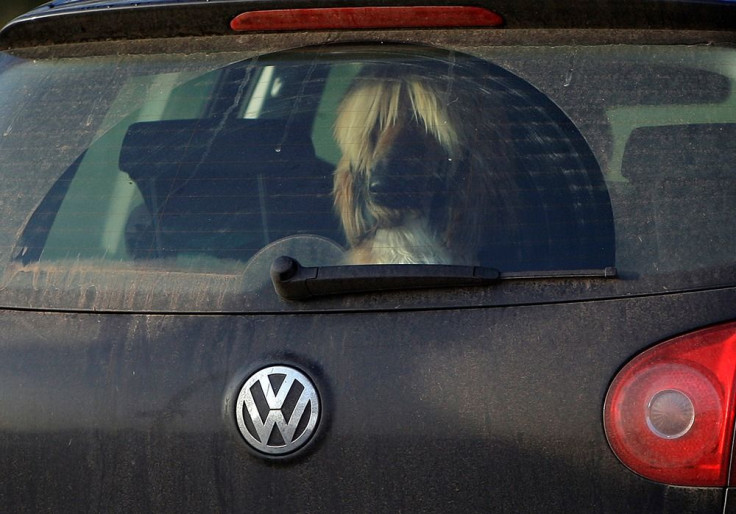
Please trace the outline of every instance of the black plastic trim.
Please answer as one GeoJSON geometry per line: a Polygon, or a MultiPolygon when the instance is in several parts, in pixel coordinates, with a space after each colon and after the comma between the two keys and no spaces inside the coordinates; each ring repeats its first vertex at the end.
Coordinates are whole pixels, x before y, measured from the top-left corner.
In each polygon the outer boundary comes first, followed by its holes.
{"type": "Polygon", "coordinates": [[[603,269],[581,270],[530,271],[511,273],[502,273],[491,267],[423,264],[373,265],[360,265],[309,267],[302,266],[296,259],[283,255],[273,262],[270,273],[275,292],[284,299],[293,300],[302,300],[329,295],[440,288],[476,287],[491,286],[503,280],[592,278],[615,278],[617,274],[615,268],[609,267],[603,269]]]}

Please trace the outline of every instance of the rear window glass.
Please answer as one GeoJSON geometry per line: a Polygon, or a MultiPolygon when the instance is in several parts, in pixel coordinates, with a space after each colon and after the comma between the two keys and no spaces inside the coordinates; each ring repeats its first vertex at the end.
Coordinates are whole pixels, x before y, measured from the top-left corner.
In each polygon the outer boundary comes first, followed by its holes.
{"type": "Polygon", "coordinates": [[[486,266],[508,274],[618,270],[619,279],[602,287],[627,292],[722,282],[733,273],[736,227],[731,218],[736,202],[732,165],[736,150],[736,111],[732,92],[734,52],[717,48],[635,47],[476,48],[472,52],[387,45],[380,47],[325,46],[257,55],[235,52],[30,59],[18,55],[1,59],[0,172],[3,176],[0,257],[5,305],[53,308],[167,310],[238,310],[267,304],[273,294],[268,270],[275,257],[288,254],[308,266],[412,264],[486,266]]]}

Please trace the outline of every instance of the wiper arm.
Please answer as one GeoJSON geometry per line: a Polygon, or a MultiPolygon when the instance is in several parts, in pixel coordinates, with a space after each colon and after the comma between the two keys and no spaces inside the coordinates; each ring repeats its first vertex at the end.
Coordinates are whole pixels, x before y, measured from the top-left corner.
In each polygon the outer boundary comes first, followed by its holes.
{"type": "Polygon", "coordinates": [[[281,297],[291,300],[304,300],[315,297],[338,294],[453,287],[486,286],[510,279],[611,277],[616,275],[615,268],[606,268],[602,270],[587,270],[503,273],[494,268],[475,266],[441,265],[356,265],[313,267],[304,267],[296,259],[286,256],[278,257],[272,264],[270,274],[274,288],[281,297]]]}
{"type": "Polygon", "coordinates": [[[494,284],[499,280],[500,274],[498,270],[492,268],[448,265],[356,265],[313,267],[305,267],[291,257],[283,256],[276,259],[271,266],[270,274],[275,290],[281,297],[292,300],[303,300],[308,298],[335,294],[375,292],[398,290],[451,287],[480,286],[494,284]]]}

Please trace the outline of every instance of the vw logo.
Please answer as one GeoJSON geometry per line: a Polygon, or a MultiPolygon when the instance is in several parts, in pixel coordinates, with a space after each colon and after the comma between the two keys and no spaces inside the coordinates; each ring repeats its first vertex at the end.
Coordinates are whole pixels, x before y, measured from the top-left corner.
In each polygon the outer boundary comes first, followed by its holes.
{"type": "Polygon", "coordinates": [[[272,366],[260,370],[249,377],[241,388],[236,403],[236,415],[239,431],[249,445],[260,452],[274,456],[288,454],[302,447],[310,438],[315,431],[320,413],[320,402],[318,393],[312,381],[300,371],[287,366],[272,366]]]}

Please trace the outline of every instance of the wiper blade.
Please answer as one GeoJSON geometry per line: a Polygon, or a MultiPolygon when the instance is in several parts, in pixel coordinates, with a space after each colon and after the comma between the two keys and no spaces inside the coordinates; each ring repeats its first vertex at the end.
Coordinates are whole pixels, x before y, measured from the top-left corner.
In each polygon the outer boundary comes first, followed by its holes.
{"type": "Polygon", "coordinates": [[[521,280],[544,279],[563,279],[586,278],[617,278],[618,275],[616,267],[604,267],[606,268],[588,269],[553,270],[533,271],[502,272],[500,275],[500,280],[521,280]]]}
{"type": "Polygon", "coordinates": [[[286,256],[281,256],[272,263],[270,274],[275,291],[283,298],[291,300],[304,300],[315,297],[339,294],[377,292],[402,290],[457,287],[488,286],[503,280],[545,278],[607,278],[616,276],[615,268],[607,268],[599,270],[586,270],[502,273],[495,268],[475,266],[409,264],[411,265],[354,265],[311,267],[302,266],[296,259],[286,256]]]}

